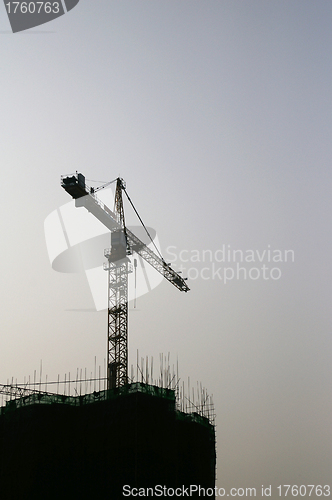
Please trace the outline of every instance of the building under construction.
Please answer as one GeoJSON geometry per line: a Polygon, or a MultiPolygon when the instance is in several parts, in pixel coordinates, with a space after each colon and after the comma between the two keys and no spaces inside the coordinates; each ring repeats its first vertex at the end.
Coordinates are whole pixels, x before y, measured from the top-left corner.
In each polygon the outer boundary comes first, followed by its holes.
{"type": "Polygon", "coordinates": [[[41,384],[7,384],[0,387],[3,399],[0,414],[0,500],[69,499],[105,498],[117,500],[129,496],[186,496],[185,489],[194,486],[190,491],[192,497],[202,496],[202,489],[213,497],[216,464],[213,402],[204,389],[197,390],[197,397],[189,391],[185,393],[184,384],[167,368],[158,381],[149,380],[148,370],[140,369],[141,377],[128,377],[128,275],[131,270],[130,256],[135,253],[153,267],[178,289],[185,292],[189,290],[185,280],[166,263],[157,248],[153,251],[125,226],[122,196],[123,191],[136,212],[122,179],[116,179],[116,186],[114,210],[110,209],[98,200],[95,189],[86,187],[84,175],[76,173],[61,179],[61,186],[74,198],[76,207],[84,207],[111,231],[111,248],[105,250],[106,261],[104,268],[108,273],[108,342],[107,365],[104,378],[94,382],[93,390],[88,390],[87,380],[76,380],[76,387],[65,384],[62,392],[42,391],[41,384]],[[82,381],[86,388],[82,395],[82,381]]]}
{"type": "Polygon", "coordinates": [[[33,390],[29,392],[7,385],[7,393],[11,395],[1,410],[0,421],[0,498],[4,500],[45,499],[61,498],[70,499],[109,498],[116,499],[124,498],[124,485],[133,488],[154,488],[158,485],[172,489],[199,485],[202,489],[215,488],[215,439],[212,404],[206,404],[200,408],[190,408],[188,412],[178,410],[178,401],[174,390],[137,382],[116,389],[99,391],[75,397],[33,390]]]}

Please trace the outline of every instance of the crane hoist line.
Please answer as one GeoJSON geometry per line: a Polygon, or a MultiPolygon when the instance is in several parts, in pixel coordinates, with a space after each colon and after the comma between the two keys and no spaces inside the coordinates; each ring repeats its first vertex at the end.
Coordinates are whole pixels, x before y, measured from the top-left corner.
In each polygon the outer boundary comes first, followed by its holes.
{"type": "Polygon", "coordinates": [[[85,208],[111,231],[111,248],[105,250],[104,254],[108,261],[104,265],[104,269],[108,271],[108,389],[120,387],[128,383],[128,274],[132,271],[129,256],[135,253],[139,255],[178,289],[185,292],[189,291],[186,280],[172,269],[170,265],[166,263],[156,246],[157,253],[152,250],[126,227],[122,194],[123,190],[153,244],[154,243],[149,233],[127,193],[125,181],[120,177],[97,188],[93,188],[86,185],[84,174],[77,173],[61,177],[61,185],[75,200],[75,206],[85,208]],[[112,183],[116,181],[114,212],[97,197],[96,192],[112,183]]]}

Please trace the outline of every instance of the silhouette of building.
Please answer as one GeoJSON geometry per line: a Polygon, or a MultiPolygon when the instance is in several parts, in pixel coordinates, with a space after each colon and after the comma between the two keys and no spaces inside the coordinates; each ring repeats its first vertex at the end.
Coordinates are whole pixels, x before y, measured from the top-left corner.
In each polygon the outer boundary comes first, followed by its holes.
{"type": "MultiPolygon", "coordinates": [[[[116,500],[131,496],[128,491],[140,492],[131,488],[154,488],[158,486],[173,489],[198,485],[202,488],[214,488],[216,459],[215,448],[215,431],[209,408],[205,415],[191,407],[189,412],[179,410],[175,391],[147,384],[137,382],[109,391],[105,390],[76,397],[37,391],[7,401],[0,414],[0,496],[1,500],[94,499],[100,498],[116,500]]],[[[161,498],[148,490],[150,498],[161,498]]]]}

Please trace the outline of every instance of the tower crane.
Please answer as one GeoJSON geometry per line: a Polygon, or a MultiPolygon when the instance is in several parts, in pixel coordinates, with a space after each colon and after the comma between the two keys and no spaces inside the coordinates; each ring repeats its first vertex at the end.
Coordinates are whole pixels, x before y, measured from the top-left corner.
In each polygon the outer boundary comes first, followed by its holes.
{"type": "Polygon", "coordinates": [[[108,183],[98,188],[91,188],[86,185],[84,174],[77,173],[61,177],[61,185],[75,200],[75,207],[84,207],[111,231],[111,248],[105,250],[104,254],[108,261],[104,265],[104,269],[108,271],[108,364],[107,385],[108,389],[120,387],[128,383],[128,275],[132,267],[128,256],[135,252],[147,262],[179,290],[185,292],[189,291],[186,281],[167,264],[156,247],[157,253],[152,250],[126,227],[122,193],[124,192],[147,232],[150,236],[127,193],[125,181],[120,177],[116,179],[114,212],[104,204],[96,195],[96,191],[111,183],[108,183]]]}

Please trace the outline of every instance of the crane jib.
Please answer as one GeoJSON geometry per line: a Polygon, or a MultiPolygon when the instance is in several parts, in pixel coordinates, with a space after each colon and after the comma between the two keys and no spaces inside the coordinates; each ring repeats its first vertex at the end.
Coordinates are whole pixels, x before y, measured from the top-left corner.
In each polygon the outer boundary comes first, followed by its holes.
{"type": "MultiPolygon", "coordinates": [[[[104,225],[111,231],[122,229],[121,225],[117,220],[116,214],[100,201],[91,189],[86,186],[85,181],[85,177],[79,173],[61,177],[61,185],[75,200],[75,207],[84,207],[90,212],[104,225]]],[[[181,291],[186,292],[190,290],[183,278],[177,273],[161,258],[154,252],[133,233],[126,227],[127,240],[131,249],[139,255],[168,280],[172,284],[181,291]]]]}

